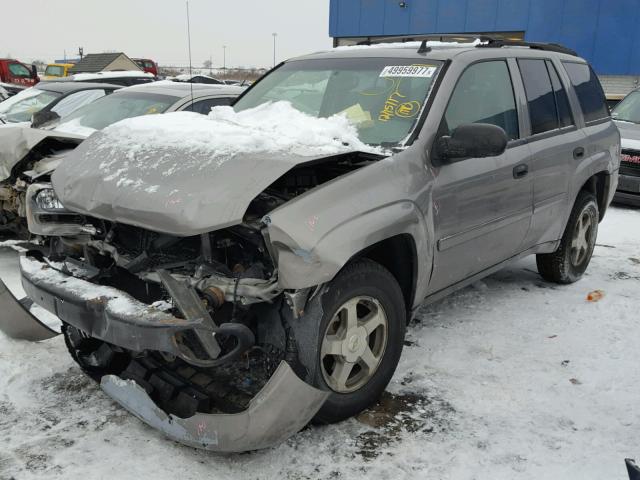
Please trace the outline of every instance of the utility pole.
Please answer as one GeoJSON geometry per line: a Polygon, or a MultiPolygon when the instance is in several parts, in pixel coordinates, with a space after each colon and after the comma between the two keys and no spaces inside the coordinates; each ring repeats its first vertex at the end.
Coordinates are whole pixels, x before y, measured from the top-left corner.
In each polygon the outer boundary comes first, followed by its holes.
{"type": "Polygon", "coordinates": [[[212,58],[212,54],[210,54],[209,63],[210,72],[210,76],[214,75],[212,73],[212,64],[213,66],[212,58]]]}
{"type": "Polygon", "coordinates": [[[276,63],[276,39],[278,34],[274,32],[272,35],[273,37],[273,67],[275,67],[276,63]]]}
{"type": "Polygon", "coordinates": [[[83,58],[84,53],[83,52],[83,47],[79,47],[78,53],[80,58],[81,61],[83,58]]]}
{"type": "Polygon", "coordinates": [[[223,45],[223,75],[226,76],[226,52],[227,46],[225,45],[223,45]]]}

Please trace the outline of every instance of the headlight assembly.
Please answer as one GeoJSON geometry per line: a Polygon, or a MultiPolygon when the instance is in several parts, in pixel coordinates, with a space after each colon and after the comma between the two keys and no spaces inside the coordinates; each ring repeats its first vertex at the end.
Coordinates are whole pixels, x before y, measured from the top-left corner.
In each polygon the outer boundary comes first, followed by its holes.
{"type": "Polygon", "coordinates": [[[64,210],[65,208],[58,198],[55,192],[52,188],[46,188],[39,191],[36,195],[34,200],[36,205],[41,209],[47,211],[57,211],[64,210]]]}

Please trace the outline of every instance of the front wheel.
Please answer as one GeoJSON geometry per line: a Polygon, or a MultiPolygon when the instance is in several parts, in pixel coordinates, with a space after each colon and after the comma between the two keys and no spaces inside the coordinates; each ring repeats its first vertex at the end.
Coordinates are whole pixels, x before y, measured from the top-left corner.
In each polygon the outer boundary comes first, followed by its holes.
{"type": "Polygon", "coordinates": [[[348,265],[335,279],[322,299],[323,315],[319,326],[317,364],[314,384],[320,388],[331,391],[331,395],[317,414],[314,420],[320,423],[331,423],[343,420],[359,413],[378,399],[391,379],[399,361],[403,346],[406,324],[406,314],[404,298],[396,280],[390,272],[375,262],[363,259],[348,265]]]}
{"type": "Polygon", "coordinates": [[[595,245],[598,231],[599,213],[596,199],[590,192],[580,191],[573,208],[559,247],[556,252],[549,254],[540,254],[536,256],[538,270],[542,277],[549,281],[562,284],[569,284],[578,281],[584,273],[590,262],[595,245]]]}

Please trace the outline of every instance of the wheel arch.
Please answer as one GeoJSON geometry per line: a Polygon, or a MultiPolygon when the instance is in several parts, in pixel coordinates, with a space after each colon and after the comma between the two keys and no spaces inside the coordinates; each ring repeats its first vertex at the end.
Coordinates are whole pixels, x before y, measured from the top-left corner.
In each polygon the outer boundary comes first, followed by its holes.
{"type": "Polygon", "coordinates": [[[612,181],[612,177],[610,173],[606,171],[601,171],[594,174],[586,180],[579,190],[580,191],[586,191],[592,194],[596,197],[599,211],[599,221],[602,222],[609,204],[611,196],[612,181]]]}
{"type": "Polygon", "coordinates": [[[388,270],[397,281],[403,295],[407,316],[407,323],[410,319],[416,293],[418,270],[417,250],[415,241],[411,234],[405,233],[387,238],[372,245],[364,249],[356,254],[350,259],[349,263],[354,260],[362,258],[366,258],[376,262],[388,270]]]}

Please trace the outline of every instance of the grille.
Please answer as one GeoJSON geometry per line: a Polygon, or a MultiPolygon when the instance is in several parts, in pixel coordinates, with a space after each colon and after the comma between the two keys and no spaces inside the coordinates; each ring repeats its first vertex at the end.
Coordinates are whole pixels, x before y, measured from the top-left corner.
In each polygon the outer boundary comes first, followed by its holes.
{"type": "Polygon", "coordinates": [[[620,173],[625,175],[640,176],[640,151],[636,150],[626,149],[622,149],[622,160],[620,169],[620,173]]]}

